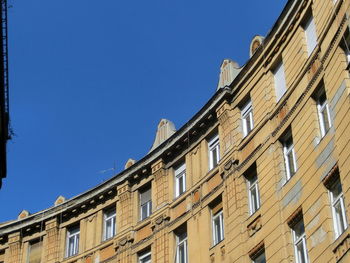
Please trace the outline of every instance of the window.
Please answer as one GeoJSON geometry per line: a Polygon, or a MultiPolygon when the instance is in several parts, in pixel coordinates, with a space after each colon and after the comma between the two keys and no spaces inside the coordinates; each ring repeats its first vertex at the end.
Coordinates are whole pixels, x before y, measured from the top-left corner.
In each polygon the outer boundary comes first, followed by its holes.
{"type": "Polygon", "coordinates": [[[339,178],[336,179],[336,180],[330,188],[329,190],[332,207],[333,221],[335,234],[335,238],[337,238],[344,232],[347,227],[347,223],[345,210],[344,199],[341,183],[339,178]]]}
{"type": "Polygon", "coordinates": [[[177,231],[176,236],[176,263],[188,263],[187,241],[187,233],[186,229],[181,229],[183,230],[177,231]]]}
{"type": "Polygon", "coordinates": [[[78,254],[79,250],[79,242],[80,230],[79,226],[76,226],[68,228],[67,232],[66,247],[66,257],[70,257],[75,255],[78,254]]]}
{"type": "Polygon", "coordinates": [[[183,194],[186,190],[186,165],[187,164],[183,163],[175,169],[175,197],[178,197],[183,194]]]}
{"type": "Polygon", "coordinates": [[[306,38],[308,55],[309,57],[317,45],[317,40],[316,29],[313,17],[310,15],[304,26],[305,36],[306,38]]]}
{"type": "Polygon", "coordinates": [[[324,137],[326,133],[327,133],[331,126],[331,121],[329,107],[327,100],[325,91],[323,87],[318,91],[316,95],[316,99],[318,115],[319,120],[321,137],[324,137]]]}
{"type": "Polygon", "coordinates": [[[343,36],[342,41],[340,44],[340,46],[343,50],[346,56],[346,61],[348,65],[347,69],[349,69],[350,57],[350,33],[349,28],[347,28],[343,36]]]}
{"type": "Polygon", "coordinates": [[[211,208],[212,226],[212,242],[213,246],[214,246],[219,243],[224,239],[224,225],[223,210],[222,197],[220,196],[210,203],[209,205],[210,210],[211,208]]]}
{"type": "Polygon", "coordinates": [[[250,168],[249,168],[245,175],[247,182],[248,187],[249,207],[250,215],[254,214],[260,207],[260,199],[258,183],[258,179],[255,165],[254,165],[250,168]]]}
{"type": "Polygon", "coordinates": [[[27,263],[39,263],[41,262],[42,250],[42,243],[40,239],[39,239],[29,242],[28,253],[28,258],[27,263]]]}
{"type": "Polygon", "coordinates": [[[286,91],[285,73],[284,70],[283,62],[281,61],[276,67],[274,71],[273,70],[274,78],[275,90],[276,94],[276,98],[277,102],[279,101],[286,91]]]}
{"type": "Polygon", "coordinates": [[[266,263],[265,251],[264,250],[262,251],[257,255],[255,255],[255,256],[250,259],[252,259],[252,263],[266,263]]]}
{"type": "Polygon", "coordinates": [[[116,232],[116,211],[115,207],[109,209],[104,212],[104,231],[103,240],[107,240],[115,236],[116,232]]]}
{"type": "Polygon", "coordinates": [[[138,263],[151,263],[151,251],[148,251],[141,253],[138,258],[138,263]]]}
{"type": "Polygon", "coordinates": [[[282,140],[284,157],[285,162],[286,176],[287,181],[296,173],[297,169],[296,158],[293,141],[292,135],[291,131],[288,131],[282,140]]]}
{"type": "Polygon", "coordinates": [[[292,228],[293,239],[294,243],[294,249],[295,253],[296,263],[305,263],[309,262],[308,259],[306,244],[306,239],[304,225],[302,217],[298,222],[296,222],[292,228]]]}
{"type": "Polygon", "coordinates": [[[140,219],[141,221],[147,218],[151,215],[152,211],[151,191],[151,188],[150,186],[146,188],[141,190],[140,193],[140,219]]]}
{"type": "Polygon", "coordinates": [[[224,232],[223,215],[223,211],[221,208],[221,210],[214,214],[213,213],[212,219],[213,241],[213,245],[215,245],[222,241],[224,238],[224,232]]]}
{"type": "Polygon", "coordinates": [[[209,170],[210,170],[216,167],[220,159],[220,152],[219,141],[219,137],[220,136],[216,135],[210,139],[208,143],[209,153],[209,170]]]}
{"type": "Polygon", "coordinates": [[[252,104],[250,98],[243,106],[241,109],[242,120],[243,136],[244,137],[246,137],[254,127],[253,117],[252,104]]]}

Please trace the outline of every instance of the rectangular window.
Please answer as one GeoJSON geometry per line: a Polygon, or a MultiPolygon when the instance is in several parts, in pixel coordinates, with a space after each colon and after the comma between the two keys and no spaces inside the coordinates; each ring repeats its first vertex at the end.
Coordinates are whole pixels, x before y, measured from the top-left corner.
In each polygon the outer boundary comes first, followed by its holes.
{"type": "Polygon", "coordinates": [[[222,209],[212,215],[212,223],[213,245],[215,245],[222,241],[224,238],[224,228],[223,215],[223,211],[222,209]]]}
{"type": "Polygon", "coordinates": [[[42,250],[42,243],[40,239],[39,239],[29,242],[28,253],[28,259],[27,263],[39,263],[41,262],[42,250]]]}
{"type": "Polygon", "coordinates": [[[339,177],[332,185],[329,190],[330,194],[330,197],[332,206],[333,222],[335,234],[335,238],[337,238],[344,232],[347,227],[347,223],[345,210],[344,199],[341,183],[339,177]]]}
{"type": "Polygon", "coordinates": [[[116,211],[115,207],[114,207],[104,211],[104,231],[103,240],[107,240],[115,236],[116,234],[116,211]]]}
{"type": "Polygon", "coordinates": [[[284,157],[285,162],[286,176],[287,181],[296,173],[297,169],[296,156],[294,148],[293,140],[291,131],[288,131],[282,140],[284,157]]]}
{"type": "Polygon", "coordinates": [[[249,99],[243,106],[241,109],[242,124],[243,132],[243,137],[246,137],[254,127],[253,115],[252,104],[251,100],[249,99]]]}
{"type": "Polygon", "coordinates": [[[80,230],[79,226],[75,226],[67,229],[66,249],[66,257],[70,257],[75,255],[79,253],[79,242],[80,230]]]}
{"type": "Polygon", "coordinates": [[[305,263],[309,262],[308,259],[307,249],[306,244],[306,238],[303,220],[302,217],[300,220],[293,225],[292,230],[294,245],[294,249],[295,253],[296,263],[305,263]]]}
{"type": "Polygon", "coordinates": [[[141,190],[140,191],[140,219],[141,221],[147,218],[151,215],[152,211],[151,191],[151,187],[149,187],[141,190]]]}
{"type": "Polygon", "coordinates": [[[331,126],[331,120],[330,116],[329,105],[327,101],[326,94],[324,88],[322,87],[316,95],[316,99],[318,115],[320,128],[321,137],[324,137],[326,133],[327,133],[331,126]]]}
{"type": "Polygon", "coordinates": [[[211,138],[208,142],[209,154],[209,171],[217,166],[220,159],[220,150],[219,141],[219,137],[217,134],[211,138]]]}
{"type": "Polygon", "coordinates": [[[183,194],[186,190],[186,165],[187,164],[183,163],[175,169],[175,197],[178,197],[183,194]]]}
{"type": "Polygon", "coordinates": [[[286,91],[286,85],[284,68],[282,60],[276,67],[274,71],[273,70],[274,78],[275,90],[276,94],[276,98],[277,102],[279,101],[286,91]]]}
{"type": "Polygon", "coordinates": [[[254,214],[260,207],[260,197],[258,183],[258,179],[255,165],[254,165],[250,168],[249,168],[245,175],[247,181],[248,189],[249,205],[249,209],[250,215],[254,214]]]}
{"type": "Polygon", "coordinates": [[[313,17],[311,14],[304,26],[305,36],[306,38],[308,55],[309,57],[317,45],[317,38],[316,29],[313,17]]]}
{"type": "Polygon", "coordinates": [[[184,231],[176,234],[176,263],[187,263],[188,261],[187,241],[187,233],[188,232],[184,231]]]}
{"type": "Polygon", "coordinates": [[[151,263],[151,251],[148,251],[141,253],[138,258],[138,260],[139,258],[138,263],[151,263]]]}

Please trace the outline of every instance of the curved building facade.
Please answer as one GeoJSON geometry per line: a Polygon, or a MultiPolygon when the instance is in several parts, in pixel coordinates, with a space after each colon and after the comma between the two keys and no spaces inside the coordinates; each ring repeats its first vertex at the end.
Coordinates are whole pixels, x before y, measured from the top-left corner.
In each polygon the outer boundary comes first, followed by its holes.
{"type": "Polygon", "coordinates": [[[192,262],[350,262],[350,206],[350,132],[350,97],[349,60],[350,34],[349,30],[350,0],[289,0],[267,36],[253,38],[249,61],[242,67],[227,59],[222,63],[218,90],[196,115],[177,132],[170,121],[162,120],[159,125],[154,145],[149,153],[140,161],[128,160],[124,171],[98,186],[69,200],[59,197],[52,207],[32,215],[23,210],[17,219],[0,225],[0,262],[13,263],[53,263],[57,262],[78,263],[117,262],[123,263],[168,262],[184,263],[192,262]]]}

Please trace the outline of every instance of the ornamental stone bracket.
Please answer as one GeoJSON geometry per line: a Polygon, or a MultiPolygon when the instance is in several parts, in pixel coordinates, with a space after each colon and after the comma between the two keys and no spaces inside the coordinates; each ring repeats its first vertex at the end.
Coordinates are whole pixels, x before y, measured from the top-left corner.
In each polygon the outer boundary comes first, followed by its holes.
{"type": "Polygon", "coordinates": [[[262,226],[261,215],[259,214],[252,222],[248,224],[247,228],[248,232],[248,235],[251,237],[252,236],[262,228],[262,226]]]}
{"type": "Polygon", "coordinates": [[[224,174],[224,177],[226,177],[233,173],[236,170],[239,163],[238,157],[237,157],[235,153],[231,158],[224,163],[221,169],[223,174],[224,174]]]}
{"type": "Polygon", "coordinates": [[[170,217],[168,213],[166,211],[165,213],[159,216],[155,219],[152,221],[151,226],[152,231],[154,232],[166,224],[166,222],[168,222],[170,221],[170,217]]]}
{"type": "Polygon", "coordinates": [[[135,231],[132,230],[127,234],[120,238],[114,242],[114,248],[117,250],[129,247],[134,241],[135,239],[135,231]]]}

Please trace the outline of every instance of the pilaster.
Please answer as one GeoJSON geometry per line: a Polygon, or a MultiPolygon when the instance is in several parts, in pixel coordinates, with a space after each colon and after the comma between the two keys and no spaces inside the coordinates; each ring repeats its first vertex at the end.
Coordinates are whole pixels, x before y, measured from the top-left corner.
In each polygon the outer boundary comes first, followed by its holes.
{"type": "Polygon", "coordinates": [[[166,263],[169,262],[169,236],[168,231],[166,228],[167,223],[170,219],[169,215],[165,212],[166,213],[162,214],[155,219],[154,219],[152,223],[152,227],[154,235],[154,240],[152,248],[152,257],[154,257],[154,261],[157,262],[162,262],[166,263]]]}
{"type": "Polygon", "coordinates": [[[162,159],[161,159],[154,163],[151,168],[153,177],[154,177],[154,182],[152,186],[152,189],[154,189],[154,193],[152,193],[154,205],[155,210],[161,207],[166,203],[168,202],[169,198],[169,190],[168,179],[166,175],[166,171],[164,168],[165,165],[162,159]]]}
{"type": "Polygon", "coordinates": [[[20,263],[21,257],[21,242],[22,240],[20,232],[16,232],[9,235],[8,239],[9,249],[8,259],[8,263],[20,263]]]}
{"type": "Polygon", "coordinates": [[[132,226],[133,212],[133,208],[132,195],[131,188],[129,182],[127,182],[122,185],[118,186],[117,190],[119,202],[119,206],[117,214],[117,223],[119,231],[120,232],[122,232],[127,229],[127,228],[132,226]]]}
{"type": "Polygon", "coordinates": [[[233,117],[234,113],[231,107],[227,101],[224,101],[218,108],[216,114],[217,112],[217,117],[219,121],[220,126],[219,127],[219,134],[220,142],[221,156],[223,156],[233,148],[234,144],[235,128],[236,124],[233,117]]]}
{"type": "Polygon", "coordinates": [[[58,237],[59,233],[58,228],[58,223],[56,218],[51,220],[50,220],[45,223],[46,235],[46,240],[47,240],[46,244],[46,248],[44,248],[46,251],[46,261],[47,263],[51,263],[58,262],[58,257],[59,253],[58,252],[59,242],[58,237]]]}

